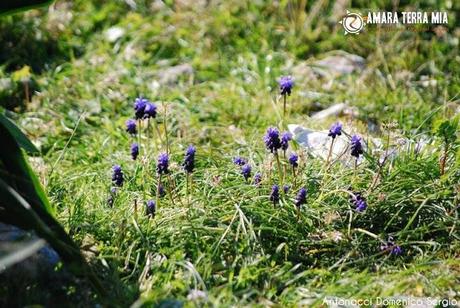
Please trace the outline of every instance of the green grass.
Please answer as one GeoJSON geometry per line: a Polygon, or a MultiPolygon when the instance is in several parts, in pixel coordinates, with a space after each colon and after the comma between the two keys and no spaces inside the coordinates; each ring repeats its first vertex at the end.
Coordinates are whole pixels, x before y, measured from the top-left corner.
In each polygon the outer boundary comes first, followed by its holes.
{"type": "MultiPolygon", "coordinates": [[[[326,295],[357,299],[402,295],[460,298],[460,248],[458,224],[459,176],[458,143],[451,147],[445,175],[440,174],[439,161],[443,145],[433,132],[435,121],[452,118],[458,107],[460,88],[459,27],[455,9],[442,2],[439,8],[450,9],[447,35],[439,37],[432,32],[368,31],[356,36],[345,36],[332,13],[333,2],[324,1],[320,15],[313,14],[313,4],[307,4],[307,13],[293,9],[297,2],[276,4],[233,1],[185,7],[168,3],[160,9],[138,0],[138,8],[132,10],[123,2],[58,1],[52,11],[41,10],[0,20],[2,34],[11,29],[36,33],[31,50],[21,44],[15,58],[2,46],[0,76],[6,78],[25,64],[32,67],[35,92],[30,103],[17,107],[17,120],[43,153],[43,159],[32,159],[60,220],[89,257],[118,305],[147,305],[173,298],[194,305],[185,299],[192,289],[207,291],[209,306],[320,305],[326,295]],[[275,209],[268,199],[272,183],[278,182],[276,164],[261,140],[268,126],[285,127],[288,122],[325,130],[335,119],[318,122],[309,117],[318,104],[323,108],[343,100],[358,108],[358,118],[339,118],[356,132],[385,139],[389,133],[392,146],[402,137],[417,139],[424,136],[432,140],[428,150],[421,154],[405,150],[382,168],[376,186],[371,185],[380,168],[372,154],[355,170],[336,163],[327,170],[323,161],[303,154],[296,184],[275,209]],[[289,103],[289,117],[283,121],[281,104],[276,103],[278,76],[291,73],[293,65],[320,59],[337,48],[366,58],[366,73],[338,77],[328,89],[322,79],[298,78],[289,103]],[[152,128],[149,139],[143,131],[140,160],[133,162],[128,152],[132,139],[124,130],[124,122],[133,115],[132,103],[139,94],[159,103],[159,122],[163,143],[152,128]],[[174,203],[167,197],[161,198],[155,219],[145,217],[145,201],[155,198],[156,185],[155,162],[158,152],[164,150],[163,105],[167,105],[174,203]],[[183,77],[172,85],[151,86],[157,72],[165,67],[188,62],[194,69],[193,78],[183,77]],[[261,171],[265,177],[260,189],[244,181],[232,159],[236,154],[248,158],[254,171],[261,171]],[[197,166],[188,198],[184,173],[180,167],[184,152],[189,143],[197,146],[197,166]],[[127,180],[111,208],[107,205],[111,184],[111,166],[121,164],[127,180]],[[351,209],[347,189],[366,192],[369,208],[361,215],[351,209]],[[405,252],[399,257],[381,253],[379,246],[389,236],[394,236],[405,252]],[[308,201],[297,220],[293,198],[302,185],[308,188],[308,201]],[[115,44],[105,40],[105,31],[112,26],[124,27],[125,33],[115,44]],[[317,91],[325,94],[318,100],[303,97],[301,91],[317,91]],[[394,120],[399,128],[388,133],[381,125],[394,120]],[[437,82],[428,88],[419,84],[423,75],[437,82]],[[380,133],[367,132],[369,120],[379,125],[380,133]],[[40,53],[52,50],[49,58],[40,53]],[[401,72],[413,74],[407,80],[401,72]],[[342,240],[332,240],[339,233],[342,240]]],[[[22,83],[14,83],[8,95],[0,97],[2,103],[24,100],[22,83]]],[[[82,285],[65,289],[75,297],[94,303],[101,300],[81,295],[82,285]]],[[[392,8],[379,0],[368,4],[356,3],[356,7],[392,8]]],[[[24,290],[23,305],[43,302],[24,290]]],[[[428,0],[420,5],[408,4],[404,9],[433,8],[428,0]]],[[[289,172],[284,182],[294,184],[289,172]]]]}

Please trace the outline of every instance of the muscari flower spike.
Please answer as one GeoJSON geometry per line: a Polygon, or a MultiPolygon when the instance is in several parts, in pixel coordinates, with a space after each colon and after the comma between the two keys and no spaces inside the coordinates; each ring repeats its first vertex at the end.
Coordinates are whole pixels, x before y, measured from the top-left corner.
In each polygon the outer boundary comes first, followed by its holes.
{"type": "Polygon", "coordinates": [[[151,118],[155,118],[157,114],[157,106],[154,104],[150,102],[147,102],[144,109],[144,113],[143,118],[146,119],[151,118]]]}
{"type": "Polygon", "coordinates": [[[394,242],[393,238],[391,237],[390,236],[388,240],[385,244],[381,245],[380,249],[383,251],[387,251],[392,255],[393,255],[397,256],[402,254],[403,252],[402,248],[394,242]]]}
{"type": "Polygon", "coordinates": [[[192,145],[190,145],[187,149],[185,155],[184,161],[182,166],[187,173],[192,173],[194,168],[195,158],[196,148],[192,145]]]}
{"type": "Polygon", "coordinates": [[[288,160],[289,160],[290,165],[294,168],[298,167],[298,155],[294,153],[291,153],[288,160]]]}
{"type": "Polygon", "coordinates": [[[112,194],[111,193],[107,199],[107,205],[111,207],[112,207],[114,202],[115,202],[115,196],[112,194]]]}
{"type": "Polygon", "coordinates": [[[279,84],[281,95],[288,95],[288,97],[291,93],[292,88],[294,85],[294,81],[291,76],[282,76],[279,80],[278,82],[279,84]]]}
{"type": "Polygon", "coordinates": [[[158,174],[160,175],[169,173],[169,157],[167,153],[162,153],[158,156],[158,160],[156,169],[158,174]]]}
{"type": "Polygon", "coordinates": [[[277,185],[273,185],[272,188],[270,196],[270,200],[274,205],[278,204],[280,199],[279,190],[279,186],[277,185]]]}
{"type": "Polygon", "coordinates": [[[255,174],[253,180],[255,185],[258,186],[259,186],[262,180],[262,174],[258,172],[258,173],[255,174]]]}
{"type": "Polygon", "coordinates": [[[359,158],[360,155],[363,154],[363,147],[361,137],[357,135],[353,135],[351,139],[351,155],[357,158],[359,158]]]}
{"type": "Polygon", "coordinates": [[[301,188],[298,193],[295,199],[295,205],[298,209],[299,208],[303,205],[301,204],[306,204],[306,202],[307,190],[305,188],[301,188]]]}
{"type": "Polygon", "coordinates": [[[359,192],[357,193],[353,193],[353,195],[351,199],[351,201],[354,206],[356,211],[362,213],[367,207],[367,203],[365,198],[359,192]]]}
{"type": "Polygon", "coordinates": [[[288,194],[288,193],[290,189],[290,185],[287,185],[287,184],[283,186],[283,188],[284,194],[288,194]]]}
{"type": "Polygon", "coordinates": [[[281,148],[284,152],[285,151],[288,149],[289,145],[289,141],[293,140],[292,139],[292,134],[289,132],[283,132],[281,138],[281,148]]]}
{"type": "Polygon", "coordinates": [[[126,121],[126,131],[132,135],[135,135],[137,133],[136,124],[135,120],[131,119],[130,119],[126,121]]]}
{"type": "Polygon", "coordinates": [[[278,149],[282,148],[281,147],[281,143],[278,129],[273,127],[269,127],[267,130],[266,134],[264,137],[264,141],[267,149],[272,153],[276,153],[278,149]]]}
{"type": "Polygon", "coordinates": [[[110,192],[109,196],[107,200],[107,204],[111,207],[113,206],[115,199],[117,191],[117,188],[116,187],[112,187],[110,191],[110,192]]]}
{"type": "Polygon", "coordinates": [[[136,160],[139,154],[139,145],[137,143],[133,143],[132,145],[131,143],[131,155],[133,160],[136,160]]]}
{"type": "Polygon", "coordinates": [[[134,103],[135,117],[137,119],[142,119],[144,118],[145,110],[146,107],[149,102],[147,99],[140,97],[138,98],[136,98],[134,103]]]}
{"type": "Polygon", "coordinates": [[[112,169],[113,170],[112,181],[116,186],[120,187],[122,186],[124,181],[122,168],[121,167],[120,165],[114,165],[112,169]]]}
{"type": "Polygon", "coordinates": [[[149,216],[154,217],[156,213],[156,204],[154,200],[148,200],[146,206],[146,212],[147,216],[149,216]]]}
{"type": "Polygon", "coordinates": [[[402,248],[398,245],[393,245],[393,247],[391,249],[390,253],[393,255],[401,255],[402,253],[402,248]]]}
{"type": "Polygon", "coordinates": [[[248,179],[251,175],[252,168],[251,167],[249,164],[245,164],[241,169],[241,173],[247,182],[248,179]]]}
{"type": "Polygon", "coordinates": [[[329,131],[328,136],[332,137],[334,139],[342,134],[342,124],[340,122],[336,122],[330,127],[329,131]]]}
{"type": "Polygon", "coordinates": [[[235,165],[242,166],[246,164],[246,160],[243,158],[239,156],[233,158],[233,162],[235,165]]]}
{"type": "Polygon", "coordinates": [[[166,192],[164,186],[161,184],[160,183],[158,188],[159,196],[161,198],[165,196],[166,194],[166,192]]]}

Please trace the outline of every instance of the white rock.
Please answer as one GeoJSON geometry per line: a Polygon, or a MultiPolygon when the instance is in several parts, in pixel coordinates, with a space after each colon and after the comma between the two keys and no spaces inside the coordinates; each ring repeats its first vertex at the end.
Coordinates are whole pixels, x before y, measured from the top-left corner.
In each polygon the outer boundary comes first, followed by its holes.
{"type": "Polygon", "coordinates": [[[108,29],[105,34],[107,41],[112,42],[114,42],[120,38],[124,35],[125,31],[124,29],[120,27],[115,26],[108,29]]]}
{"type": "Polygon", "coordinates": [[[205,300],[207,299],[207,295],[206,292],[200,290],[194,289],[190,291],[187,297],[187,300],[192,301],[196,301],[205,300]]]}
{"type": "Polygon", "coordinates": [[[319,99],[325,96],[325,94],[320,92],[310,91],[304,91],[300,90],[302,91],[298,91],[298,95],[301,97],[311,99],[319,99]]]}
{"type": "MultiPolygon", "coordinates": [[[[369,137],[365,140],[361,134],[362,139],[363,151],[367,151],[369,146],[371,154],[375,157],[379,157],[380,162],[384,161],[391,161],[395,159],[399,153],[403,152],[414,151],[417,153],[425,153],[432,152],[436,149],[430,148],[431,140],[427,137],[422,137],[417,140],[402,138],[397,140],[396,146],[392,146],[388,149],[385,148],[382,139],[369,137]]],[[[328,130],[321,131],[317,131],[294,124],[289,124],[288,129],[293,136],[293,139],[311,155],[320,159],[327,160],[329,153],[332,140],[328,135],[328,130]]],[[[331,154],[330,161],[337,160],[351,167],[355,162],[355,158],[350,155],[350,141],[348,137],[343,134],[335,138],[334,145],[331,154]]],[[[360,156],[357,163],[359,164],[363,161],[364,157],[360,156]]],[[[346,133],[354,130],[345,128],[346,133]]]]}
{"type": "MultiPolygon", "coordinates": [[[[328,156],[332,140],[328,135],[328,131],[316,131],[293,124],[289,124],[288,129],[291,133],[294,139],[311,154],[316,157],[326,160],[328,156]]],[[[345,162],[349,160],[350,156],[347,152],[349,145],[348,139],[343,135],[335,137],[334,146],[331,155],[331,159],[334,160],[339,158],[345,162]]]]}
{"type": "Polygon", "coordinates": [[[333,105],[328,108],[318,112],[312,115],[312,119],[318,120],[322,120],[332,116],[338,116],[344,112],[348,107],[348,105],[344,103],[339,103],[333,105]]]}
{"type": "Polygon", "coordinates": [[[362,71],[365,66],[365,59],[357,55],[352,54],[342,51],[337,51],[335,55],[331,55],[323,59],[314,62],[315,70],[318,73],[323,76],[334,75],[343,75],[350,74],[356,71],[362,71]]]}

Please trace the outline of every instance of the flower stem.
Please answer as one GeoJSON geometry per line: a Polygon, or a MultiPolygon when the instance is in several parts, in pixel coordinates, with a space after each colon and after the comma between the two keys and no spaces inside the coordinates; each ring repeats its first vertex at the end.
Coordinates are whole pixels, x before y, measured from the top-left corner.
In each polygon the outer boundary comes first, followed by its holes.
{"type": "Polygon", "coordinates": [[[142,186],[143,196],[145,200],[145,166],[143,166],[143,161],[142,156],[141,154],[145,152],[144,149],[141,144],[141,135],[142,125],[142,121],[140,118],[138,121],[139,130],[138,128],[138,140],[139,156],[137,162],[138,166],[141,168],[142,178],[142,186]]]}
{"type": "Polygon", "coordinates": [[[190,177],[189,173],[186,173],[186,192],[188,204],[189,209],[191,205],[190,202],[190,189],[189,185],[190,177]]]}
{"type": "MultiPolygon", "coordinates": [[[[160,141],[160,145],[161,145],[163,141],[162,140],[161,133],[158,126],[156,121],[154,121],[154,127],[157,133],[159,141],[160,141]]],[[[155,140],[155,146],[158,150],[159,152],[159,148],[157,144],[156,139],[155,140]]]]}
{"type": "Polygon", "coordinates": [[[164,105],[164,114],[163,121],[165,133],[166,151],[166,152],[169,156],[169,141],[168,137],[167,122],[167,108],[165,104],[164,105]]]}
{"type": "Polygon", "coordinates": [[[357,172],[357,164],[358,158],[356,158],[354,162],[354,180],[356,180],[357,172]]]}
{"type": "Polygon", "coordinates": [[[138,133],[138,144],[140,148],[141,146],[141,128],[142,124],[141,126],[142,123],[140,118],[138,121],[138,128],[139,126],[138,133]]]}
{"type": "Polygon", "coordinates": [[[148,118],[147,121],[147,125],[146,132],[147,136],[146,149],[146,156],[149,157],[149,154],[150,150],[149,152],[150,146],[149,147],[150,139],[150,118],[148,118]]]}
{"type": "Polygon", "coordinates": [[[293,183],[293,187],[296,187],[296,170],[294,166],[292,166],[293,176],[294,180],[293,183]]]}
{"type": "Polygon", "coordinates": [[[286,112],[287,98],[285,93],[283,96],[283,118],[284,120],[286,116],[286,112]]]}
{"type": "Polygon", "coordinates": [[[28,82],[26,81],[27,82],[23,82],[25,92],[26,100],[27,103],[30,102],[29,86],[28,82]]]}
{"type": "Polygon", "coordinates": [[[330,146],[329,152],[327,157],[326,166],[330,165],[329,164],[330,159],[332,154],[333,147],[335,139],[336,138],[333,138],[330,146]]]}
{"type": "Polygon", "coordinates": [[[161,174],[159,174],[158,177],[157,185],[156,194],[156,203],[158,209],[159,207],[159,201],[160,197],[159,199],[160,192],[161,178],[161,174]]]}
{"type": "Polygon", "coordinates": [[[169,181],[168,190],[168,194],[172,204],[173,204],[174,207],[175,205],[175,203],[172,195],[172,191],[173,183],[172,179],[169,174],[167,176],[169,181]]]}
{"type": "Polygon", "coordinates": [[[445,168],[447,160],[448,152],[449,148],[449,144],[447,143],[446,142],[444,149],[443,155],[442,156],[440,164],[440,171],[441,175],[444,175],[445,173],[445,168]]]}
{"type": "Polygon", "coordinates": [[[276,157],[277,164],[279,175],[279,179],[281,183],[281,186],[283,186],[284,179],[283,177],[281,165],[278,153],[276,150],[274,153],[275,159],[276,157]]]}

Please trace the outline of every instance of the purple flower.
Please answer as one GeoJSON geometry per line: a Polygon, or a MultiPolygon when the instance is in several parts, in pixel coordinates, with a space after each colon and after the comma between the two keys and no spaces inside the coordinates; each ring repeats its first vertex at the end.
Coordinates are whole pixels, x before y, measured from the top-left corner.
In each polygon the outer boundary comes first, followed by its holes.
{"type": "Polygon", "coordinates": [[[130,119],[126,121],[126,131],[131,134],[134,135],[137,133],[136,125],[136,121],[132,119],[130,119]]]}
{"type": "Polygon", "coordinates": [[[390,236],[388,240],[385,244],[381,245],[380,249],[383,251],[386,251],[393,255],[397,256],[402,254],[403,252],[402,248],[394,242],[393,237],[390,236]]]}
{"type": "Polygon", "coordinates": [[[238,156],[234,158],[233,159],[233,163],[237,165],[242,166],[246,164],[246,160],[243,158],[239,156],[238,156]]]}
{"type": "Polygon", "coordinates": [[[156,204],[154,200],[148,200],[146,206],[146,212],[147,216],[154,217],[156,213],[156,204]]]}
{"type": "Polygon", "coordinates": [[[135,99],[134,107],[135,113],[135,117],[136,119],[140,119],[144,118],[144,114],[145,110],[146,107],[149,102],[147,99],[140,97],[135,99]]]}
{"type": "Polygon", "coordinates": [[[114,196],[110,195],[109,196],[107,199],[107,204],[109,207],[113,207],[114,201],[114,196]]]}
{"type": "Polygon", "coordinates": [[[278,81],[281,93],[281,95],[290,95],[291,93],[292,88],[294,85],[294,81],[291,76],[282,76],[278,81]]]}
{"type": "Polygon", "coordinates": [[[118,165],[114,165],[112,169],[113,170],[112,179],[113,183],[117,186],[119,187],[123,186],[124,179],[123,176],[123,172],[121,166],[118,165]]]}
{"type": "Polygon", "coordinates": [[[351,139],[351,155],[357,158],[359,158],[359,155],[363,154],[363,148],[362,144],[361,137],[357,135],[353,135],[351,139]]]}
{"type": "Polygon", "coordinates": [[[139,154],[139,145],[137,143],[133,143],[131,146],[131,155],[133,160],[136,160],[139,154]]]}
{"type": "Polygon", "coordinates": [[[295,206],[298,208],[300,208],[302,204],[306,204],[306,202],[307,190],[305,188],[301,188],[298,193],[295,199],[295,206]]]}
{"type": "Polygon", "coordinates": [[[251,175],[252,168],[251,167],[249,164],[245,164],[241,169],[241,173],[247,182],[248,179],[251,175]]]}
{"type": "Polygon", "coordinates": [[[110,192],[109,196],[107,200],[107,204],[111,207],[113,206],[115,199],[117,191],[116,187],[112,187],[110,191],[110,192]]]}
{"type": "Polygon", "coordinates": [[[156,169],[158,174],[160,175],[169,173],[169,168],[168,170],[169,164],[169,157],[167,153],[162,153],[158,156],[158,160],[156,169]]]}
{"type": "Polygon", "coordinates": [[[161,184],[160,183],[158,188],[159,196],[161,198],[165,196],[166,194],[166,192],[164,186],[161,184]]]}
{"type": "Polygon", "coordinates": [[[272,188],[270,196],[270,201],[272,201],[274,205],[274,206],[279,203],[280,198],[279,191],[279,186],[277,185],[273,185],[272,188]]]}
{"type": "Polygon", "coordinates": [[[261,172],[260,174],[259,172],[255,174],[253,180],[255,185],[258,186],[259,186],[262,180],[262,177],[261,172]]]}
{"type": "Polygon", "coordinates": [[[358,212],[362,212],[367,208],[367,204],[365,200],[364,199],[360,199],[358,200],[357,200],[355,204],[356,204],[356,209],[358,212]]]}
{"type": "Polygon", "coordinates": [[[299,167],[298,166],[298,155],[294,153],[291,153],[288,160],[289,160],[289,162],[293,168],[299,167]]]}
{"type": "Polygon", "coordinates": [[[196,148],[192,145],[190,145],[187,149],[185,155],[184,161],[182,166],[187,173],[192,173],[194,168],[195,158],[196,148]]]}
{"type": "Polygon", "coordinates": [[[273,127],[269,127],[264,137],[264,141],[267,149],[272,153],[276,153],[277,150],[281,148],[281,143],[278,129],[273,127]]]}
{"type": "Polygon", "coordinates": [[[284,195],[285,194],[287,194],[288,193],[290,189],[290,185],[287,185],[287,184],[283,186],[284,195]]]}
{"type": "Polygon", "coordinates": [[[393,255],[396,255],[397,256],[402,254],[402,248],[398,245],[393,245],[393,246],[390,253],[393,255]]]}
{"type": "Polygon", "coordinates": [[[333,139],[342,134],[342,124],[340,122],[336,122],[330,127],[329,131],[328,136],[332,137],[333,139]]]}
{"type": "Polygon", "coordinates": [[[358,193],[353,193],[353,196],[351,197],[351,201],[354,206],[356,211],[361,213],[362,212],[367,208],[367,204],[366,199],[360,194],[362,193],[356,192],[358,193]]]}
{"type": "Polygon", "coordinates": [[[147,102],[144,109],[144,113],[143,117],[144,119],[151,118],[155,118],[157,114],[157,106],[154,104],[150,102],[147,102]]]}
{"type": "Polygon", "coordinates": [[[281,138],[281,148],[284,152],[285,151],[287,150],[289,145],[289,141],[293,140],[292,139],[292,136],[290,132],[283,132],[281,138]]]}

